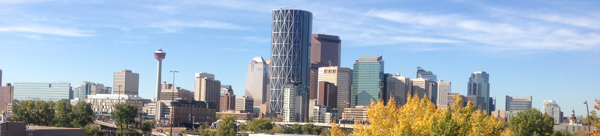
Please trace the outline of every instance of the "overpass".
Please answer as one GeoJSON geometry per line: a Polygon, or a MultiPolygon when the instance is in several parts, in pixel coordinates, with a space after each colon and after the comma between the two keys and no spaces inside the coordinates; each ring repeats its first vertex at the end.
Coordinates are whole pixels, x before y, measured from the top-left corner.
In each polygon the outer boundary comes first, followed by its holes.
{"type": "MultiPolygon", "coordinates": [[[[302,125],[311,124],[315,125],[316,126],[320,126],[324,128],[331,128],[331,123],[313,123],[297,122],[273,122],[274,124],[281,125],[290,126],[294,124],[302,125]]],[[[337,124],[343,129],[353,129],[354,124],[337,124]]]]}

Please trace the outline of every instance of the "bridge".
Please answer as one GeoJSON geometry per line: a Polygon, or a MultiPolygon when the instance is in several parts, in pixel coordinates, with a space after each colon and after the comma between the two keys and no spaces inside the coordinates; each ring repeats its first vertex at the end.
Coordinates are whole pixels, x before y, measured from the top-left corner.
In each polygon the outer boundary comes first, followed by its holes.
{"type": "Polygon", "coordinates": [[[106,129],[112,130],[116,130],[117,128],[118,127],[114,124],[101,121],[95,120],[94,119],[94,123],[100,125],[101,130],[106,129]]]}
{"type": "MultiPolygon", "coordinates": [[[[315,125],[316,126],[320,126],[324,128],[331,128],[331,124],[329,123],[312,123],[296,122],[273,122],[274,124],[281,125],[290,126],[294,124],[302,125],[311,124],[315,125]]],[[[354,124],[337,124],[343,129],[353,129],[354,124]]]]}

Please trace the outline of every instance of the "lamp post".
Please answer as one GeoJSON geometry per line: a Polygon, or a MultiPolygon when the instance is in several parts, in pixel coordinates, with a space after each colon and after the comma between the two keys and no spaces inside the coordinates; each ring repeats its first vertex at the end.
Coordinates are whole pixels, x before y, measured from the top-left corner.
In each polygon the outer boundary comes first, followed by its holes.
{"type": "Polygon", "coordinates": [[[172,92],[173,91],[171,103],[171,113],[172,115],[170,116],[171,124],[170,135],[172,136],[173,128],[173,124],[174,126],[173,122],[174,108],[173,102],[175,93],[174,95],[174,93],[176,88],[174,83],[175,79],[175,73],[177,73],[180,71],[171,71],[169,72],[173,73],[173,86],[172,90],[173,88],[172,92]]]}
{"type": "Polygon", "coordinates": [[[589,107],[587,101],[583,101],[584,104],[586,104],[587,113],[588,123],[588,131],[591,131],[591,119],[589,115],[589,107]]]}

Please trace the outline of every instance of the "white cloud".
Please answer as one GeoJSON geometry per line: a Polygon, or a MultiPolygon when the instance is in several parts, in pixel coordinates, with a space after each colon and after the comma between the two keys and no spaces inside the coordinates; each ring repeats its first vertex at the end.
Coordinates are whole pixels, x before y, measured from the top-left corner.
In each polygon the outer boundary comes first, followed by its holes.
{"type": "Polygon", "coordinates": [[[167,32],[175,32],[182,28],[188,27],[197,28],[202,28],[221,29],[242,30],[246,30],[251,28],[236,25],[229,23],[215,21],[211,21],[203,20],[205,21],[187,22],[175,21],[171,21],[159,23],[155,23],[148,25],[151,27],[162,29],[167,32]]]}
{"type": "Polygon", "coordinates": [[[551,22],[559,23],[569,25],[594,29],[600,29],[600,18],[588,17],[579,16],[575,15],[569,15],[549,14],[543,14],[541,15],[532,15],[533,18],[535,18],[551,22]]]}
{"type": "Polygon", "coordinates": [[[18,26],[16,27],[0,27],[0,32],[17,32],[34,33],[41,34],[56,35],[60,36],[79,37],[88,37],[93,36],[89,31],[79,30],[80,29],[62,28],[51,27],[31,26],[18,26]]]}

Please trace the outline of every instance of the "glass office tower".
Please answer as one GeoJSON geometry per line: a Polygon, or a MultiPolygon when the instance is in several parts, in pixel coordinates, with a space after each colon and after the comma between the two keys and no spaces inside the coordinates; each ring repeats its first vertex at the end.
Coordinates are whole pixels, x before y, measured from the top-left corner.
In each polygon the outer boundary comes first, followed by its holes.
{"type": "Polygon", "coordinates": [[[383,95],[384,73],[384,62],[381,55],[364,55],[359,57],[359,60],[356,61],[354,65],[353,79],[352,92],[352,96],[351,105],[353,108],[359,105],[370,105],[371,98],[376,101],[383,95]]]}
{"type": "Polygon", "coordinates": [[[66,82],[60,83],[45,83],[23,82],[16,82],[12,85],[14,85],[14,95],[13,99],[20,100],[18,101],[27,100],[31,100],[54,101],[65,100],[67,101],[72,98],[72,93],[70,83],[66,82]]]}

